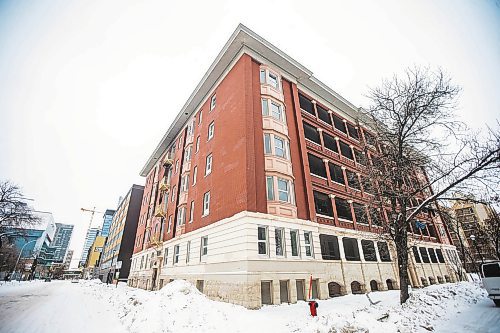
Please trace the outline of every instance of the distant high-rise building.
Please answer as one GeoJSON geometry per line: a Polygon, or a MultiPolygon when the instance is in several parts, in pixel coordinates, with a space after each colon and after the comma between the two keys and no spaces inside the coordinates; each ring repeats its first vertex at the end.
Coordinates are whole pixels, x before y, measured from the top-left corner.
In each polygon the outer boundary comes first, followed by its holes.
{"type": "Polygon", "coordinates": [[[55,248],[55,252],[54,259],[55,262],[63,262],[70,242],[74,226],[66,224],[56,223],[56,231],[54,237],[52,241],[51,246],[55,248]]]}
{"type": "Polygon", "coordinates": [[[80,264],[82,267],[85,263],[88,255],[88,252],[90,248],[94,242],[96,238],[100,233],[100,229],[98,228],[92,228],[88,229],[81,255],[80,264]]]}
{"type": "Polygon", "coordinates": [[[65,257],[64,262],[64,266],[67,268],[65,269],[69,269],[71,265],[71,261],[73,256],[74,250],[68,250],[65,257]]]}
{"type": "Polygon", "coordinates": [[[110,228],[115,210],[107,209],[104,214],[103,219],[103,224],[101,234],[101,236],[108,237],[110,228]]]}

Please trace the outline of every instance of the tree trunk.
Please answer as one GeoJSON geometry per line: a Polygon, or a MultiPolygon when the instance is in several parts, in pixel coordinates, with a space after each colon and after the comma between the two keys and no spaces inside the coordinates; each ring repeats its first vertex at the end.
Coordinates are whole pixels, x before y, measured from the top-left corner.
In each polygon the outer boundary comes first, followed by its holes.
{"type": "Polygon", "coordinates": [[[408,272],[408,257],[407,236],[406,229],[404,229],[403,232],[399,232],[395,236],[395,240],[397,256],[398,271],[399,275],[400,295],[400,304],[404,304],[409,297],[408,288],[409,279],[408,272]]]}

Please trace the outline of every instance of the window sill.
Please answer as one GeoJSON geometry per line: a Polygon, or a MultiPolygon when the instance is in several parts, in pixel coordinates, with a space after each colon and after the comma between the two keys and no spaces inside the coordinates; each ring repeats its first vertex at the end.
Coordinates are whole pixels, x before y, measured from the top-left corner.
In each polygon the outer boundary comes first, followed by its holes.
{"type": "Polygon", "coordinates": [[[207,214],[204,214],[201,216],[202,218],[210,216],[209,215],[209,213],[205,213],[207,214]]]}

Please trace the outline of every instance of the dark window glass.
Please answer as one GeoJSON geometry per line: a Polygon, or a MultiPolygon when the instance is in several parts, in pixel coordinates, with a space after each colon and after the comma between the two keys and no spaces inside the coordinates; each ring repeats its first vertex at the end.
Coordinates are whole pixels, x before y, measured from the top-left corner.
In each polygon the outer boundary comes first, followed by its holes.
{"type": "Polygon", "coordinates": [[[304,122],[303,124],[305,136],[305,138],[310,140],[318,144],[321,144],[320,137],[316,127],[310,125],[304,122]]]}
{"type": "Polygon", "coordinates": [[[373,145],[375,145],[376,141],[374,136],[370,133],[365,131],[364,134],[365,137],[368,144],[373,145]]]}
{"type": "Polygon", "coordinates": [[[438,263],[438,262],[435,252],[433,248],[428,248],[428,251],[430,259],[432,263],[438,263]]]}
{"type": "Polygon", "coordinates": [[[436,238],[437,238],[437,233],[435,227],[433,223],[429,223],[428,222],[427,227],[429,231],[430,236],[436,238]]]}
{"type": "Polygon", "coordinates": [[[330,116],[327,110],[318,105],[316,105],[316,107],[319,119],[329,124],[330,125],[332,124],[330,116]]]}
{"type": "Polygon", "coordinates": [[[482,266],[483,273],[485,278],[494,277],[500,277],[500,263],[496,262],[494,263],[489,263],[482,266]]]}
{"type": "Polygon", "coordinates": [[[344,237],[342,240],[344,249],[345,256],[347,261],[358,261],[361,259],[360,258],[357,239],[353,238],[344,237]]]}
{"type": "Polygon", "coordinates": [[[372,225],[381,226],[382,224],[382,220],[381,215],[379,210],[375,209],[370,209],[370,214],[372,225]]]}
{"type": "Polygon", "coordinates": [[[332,114],[335,128],[341,131],[342,132],[347,134],[347,132],[344,121],[339,117],[334,114],[332,114]]]}
{"type": "Polygon", "coordinates": [[[337,213],[338,218],[346,219],[352,221],[352,216],[351,212],[350,205],[345,199],[343,199],[336,197],[335,202],[337,213]]]}
{"type": "Polygon", "coordinates": [[[338,153],[338,148],[335,138],[324,132],[323,131],[323,136],[324,144],[326,148],[337,153],[338,153]]]}
{"type": "Polygon", "coordinates": [[[444,257],[441,249],[436,249],[436,253],[439,263],[445,263],[444,257]]]}
{"type": "Polygon", "coordinates": [[[347,181],[349,186],[350,187],[359,190],[361,190],[361,188],[358,176],[357,175],[357,174],[349,170],[346,170],[347,181]]]}
{"type": "Polygon", "coordinates": [[[355,126],[354,126],[349,123],[347,123],[347,127],[349,135],[349,136],[358,140],[359,140],[359,136],[358,131],[355,126]]]}
{"type": "Polygon", "coordinates": [[[375,249],[373,241],[365,240],[361,240],[362,250],[363,250],[364,258],[367,261],[377,261],[375,249]]]}
{"type": "Polygon", "coordinates": [[[329,196],[323,193],[315,191],[313,191],[315,206],[316,213],[319,214],[328,216],[333,217],[333,210],[331,200],[329,196]]]}
{"type": "Polygon", "coordinates": [[[300,108],[305,111],[313,115],[315,115],[313,104],[309,99],[300,94],[299,95],[299,100],[300,108]]]}
{"type": "Polygon", "coordinates": [[[423,247],[420,247],[419,249],[421,256],[422,261],[425,263],[430,263],[429,257],[428,254],[427,249],[423,247]]]}
{"type": "Polygon", "coordinates": [[[329,162],[330,176],[333,181],[341,184],[344,185],[344,176],[343,171],[341,167],[335,164],[329,162]]]}
{"type": "Polygon", "coordinates": [[[417,263],[421,263],[421,261],[419,253],[416,246],[413,246],[412,248],[413,254],[415,258],[415,260],[417,263]]]}
{"type": "Polygon", "coordinates": [[[312,174],[325,178],[327,177],[325,164],[322,159],[315,156],[311,154],[308,154],[309,167],[310,169],[311,174],[312,174]]]}
{"type": "Polygon", "coordinates": [[[322,257],[323,260],[340,260],[340,253],[339,249],[338,238],[337,237],[332,235],[320,234],[319,239],[320,237],[320,242],[322,257]]]}
{"type": "Polygon", "coordinates": [[[380,257],[382,262],[390,262],[391,260],[391,258],[388,246],[386,242],[377,242],[377,245],[380,257]]]}
{"type": "Polygon", "coordinates": [[[353,207],[357,223],[368,224],[368,220],[366,210],[364,206],[364,205],[357,203],[353,202],[353,207]]]}
{"type": "Polygon", "coordinates": [[[366,166],[367,164],[367,159],[365,154],[360,151],[356,149],[354,149],[354,153],[356,160],[356,162],[362,165],[366,166]]]}
{"type": "Polygon", "coordinates": [[[340,149],[342,156],[343,156],[352,160],[354,160],[353,154],[351,149],[348,144],[344,143],[343,141],[339,141],[340,149]]]}

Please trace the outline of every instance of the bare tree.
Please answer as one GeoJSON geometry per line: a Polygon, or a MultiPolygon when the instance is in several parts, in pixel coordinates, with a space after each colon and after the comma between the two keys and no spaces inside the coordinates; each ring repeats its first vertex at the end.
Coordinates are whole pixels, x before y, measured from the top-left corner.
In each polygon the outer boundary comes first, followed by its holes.
{"type": "MultiPolygon", "coordinates": [[[[362,111],[361,121],[366,123],[374,132],[374,136],[365,135],[365,155],[370,161],[367,165],[367,177],[375,195],[371,206],[378,207],[382,215],[387,215],[388,221],[386,232],[393,240],[396,246],[398,269],[400,284],[400,302],[404,303],[409,298],[408,289],[409,280],[408,271],[409,246],[408,238],[415,226],[415,220],[426,213],[431,221],[436,219],[436,201],[462,186],[486,187],[493,191],[498,190],[491,185],[498,181],[498,172],[500,164],[500,150],[498,130],[491,130],[488,138],[481,140],[476,136],[468,135],[466,126],[456,120],[454,113],[459,88],[440,70],[434,72],[427,69],[407,69],[402,77],[395,76],[390,80],[384,80],[380,87],[371,90],[369,96],[373,105],[366,111],[362,111]]],[[[428,223],[423,225],[428,231],[433,227],[433,223],[428,223]]]]}
{"type": "Polygon", "coordinates": [[[20,229],[32,226],[39,222],[39,218],[33,214],[33,210],[26,203],[26,201],[19,187],[8,181],[0,181],[0,249],[2,246],[2,238],[9,235],[12,231],[16,231],[16,233],[20,233],[20,229]]]}

